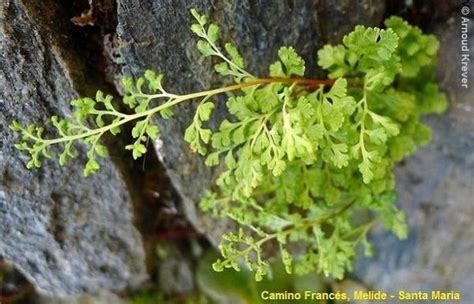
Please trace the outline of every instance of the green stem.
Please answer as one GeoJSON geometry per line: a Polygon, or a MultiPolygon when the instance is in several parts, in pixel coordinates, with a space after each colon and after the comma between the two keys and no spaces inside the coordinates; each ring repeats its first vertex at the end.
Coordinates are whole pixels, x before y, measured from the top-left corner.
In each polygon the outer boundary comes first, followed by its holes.
{"type": "MultiPolygon", "coordinates": [[[[107,132],[114,128],[118,127],[124,124],[147,116],[151,116],[163,110],[171,107],[185,101],[203,97],[207,98],[224,93],[243,89],[244,88],[267,83],[288,83],[301,84],[323,85],[333,83],[331,80],[318,80],[298,78],[264,78],[262,79],[254,79],[250,81],[215,89],[197,92],[184,95],[180,95],[161,105],[155,107],[143,112],[128,115],[126,114],[115,115],[123,118],[118,121],[109,125],[99,128],[90,130],[86,132],[74,135],[51,139],[41,139],[31,134],[27,134],[32,140],[44,142],[46,146],[64,142],[77,140],[107,132]]],[[[176,95],[161,94],[156,95],[147,95],[148,97],[157,98],[173,96],[176,95]]]]}
{"type": "Polygon", "coordinates": [[[365,128],[365,121],[368,111],[369,113],[367,102],[367,90],[365,86],[364,87],[364,92],[363,97],[359,103],[361,103],[363,107],[363,113],[360,122],[361,131],[360,129],[359,143],[360,147],[362,156],[364,161],[367,159],[367,152],[365,148],[364,142],[365,128]]]}
{"type": "MultiPolygon", "coordinates": [[[[340,215],[349,209],[356,201],[352,201],[346,205],[339,210],[325,217],[320,218],[316,219],[306,220],[303,224],[295,226],[291,226],[280,232],[269,234],[265,237],[256,242],[256,247],[261,247],[265,243],[276,238],[282,234],[286,236],[294,231],[299,230],[305,230],[316,225],[323,223],[327,221],[340,215]]],[[[250,246],[244,250],[243,253],[249,253],[254,247],[250,246]]]]}
{"type": "Polygon", "coordinates": [[[214,51],[216,56],[220,57],[222,59],[226,62],[231,66],[232,66],[244,76],[248,77],[252,79],[255,79],[256,77],[245,70],[241,68],[235,64],[223,54],[222,53],[218,47],[211,41],[206,33],[206,29],[204,28],[203,24],[200,24],[202,31],[203,35],[201,37],[203,38],[210,44],[214,51]]]}
{"type": "Polygon", "coordinates": [[[296,230],[305,230],[315,225],[320,224],[340,215],[350,208],[355,202],[354,200],[348,204],[339,210],[325,217],[316,219],[308,220],[303,224],[296,226],[291,226],[284,230],[280,232],[269,234],[263,238],[258,241],[253,245],[248,244],[249,246],[243,250],[231,256],[225,257],[228,261],[236,258],[240,256],[245,256],[249,254],[253,249],[257,256],[258,262],[261,263],[261,258],[260,249],[263,244],[278,237],[282,232],[285,236],[296,230]]]}

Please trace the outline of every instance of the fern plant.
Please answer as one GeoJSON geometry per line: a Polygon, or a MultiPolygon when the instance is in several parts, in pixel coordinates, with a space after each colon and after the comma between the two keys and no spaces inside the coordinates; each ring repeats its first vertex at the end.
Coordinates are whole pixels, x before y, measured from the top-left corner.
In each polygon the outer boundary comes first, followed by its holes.
{"type": "Polygon", "coordinates": [[[199,204],[202,210],[216,217],[230,218],[238,223],[239,231],[223,234],[220,249],[223,256],[212,265],[217,272],[226,268],[241,269],[242,265],[255,272],[256,281],[269,273],[270,248],[278,248],[287,272],[302,274],[314,271],[341,279],[350,268],[358,246],[362,245],[368,256],[372,250],[366,235],[377,219],[402,240],[407,234],[405,214],[396,207],[395,181],[393,171],[395,164],[430,140],[430,129],[419,120],[423,114],[443,112],[447,104],[446,98],[439,90],[433,75],[438,44],[435,37],[424,34],[398,17],[392,17],[385,21],[385,29],[358,26],[337,45],[325,45],[317,54],[317,64],[328,72],[329,80],[304,79],[305,63],[292,47],[282,47],[278,52],[278,60],[269,67],[268,78],[259,78],[246,70],[244,60],[233,43],[225,43],[221,49],[219,26],[208,22],[206,17],[193,10],[192,14],[197,22],[190,28],[198,37],[197,48],[205,57],[214,57],[220,62],[213,67],[219,75],[233,77],[235,84],[214,89],[182,95],[170,93],[162,86],[163,75],[148,71],[136,80],[126,76],[122,81],[125,94],[123,101],[134,113],[120,112],[111,96],[98,91],[95,98],[82,98],[71,101],[75,108],[74,119],[51,118],[59,136],[52,139],[43,136],[45,128],[33,125],[24,127],[16,121],[10,127],[21,134],[22,141],[15,147],[29,154],[28,168],[41,167],[41,158],[52,158],[51,145],[64,147],[58,158],[61,165],[78,155],[73,143],[80,142],[88,147],[84,172],[86,176],[100,169],[99,157],[107,156],[107,149],[99,141],[105,133],[118,134],[125,123],[134,123],[131,133],[134,141],[125,147],[136,159],[146,153],[146,140],[158,138],[160,131],[151,118],[158,113],[164,119],[171,119],[177,106],[185,102],[199,102],[194,116],[184,135],[192,150],[204,156],[208,167],[222,163],[225,168],[217,179],[213,188],[208,190],[199,204]],[[221,122],[217,130],[210,129],[207,124],[215,107],[214,96],[224,93],[230,95],[226,103],[230,118],[221,122]]]}

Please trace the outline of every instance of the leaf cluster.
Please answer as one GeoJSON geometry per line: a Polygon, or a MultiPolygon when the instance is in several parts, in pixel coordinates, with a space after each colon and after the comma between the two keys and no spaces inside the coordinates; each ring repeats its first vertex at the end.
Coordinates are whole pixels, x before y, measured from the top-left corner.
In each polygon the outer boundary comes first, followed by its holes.
{"type": "Polygon", "coordinates": [[[62,119],[56,116],[51,117],[51,122],[59,136],[58,138],[50,139],[44,137],[44,128],[33,124],[23,127],[19,122],[15,121],[9,126],[12,130],[21,134],[21,142],[15,145],[16,148],[27,153],[30,157],[26,168],[41,167],[43,158],[52,158],[50,147],[57,144],[64,146],[58,158],[60,166],[65,165],[67,161],[78,156],[77,150],[72,143],[80,141],[87,146],[87,160],[84,170],[84,175],[87,176],[98,171],[101,167],[97,157],[104,157],[108,155],[107,148],[99,141],[106,132],[115,136],[121,132],[121,126],[130,121],[135,121],[135,125],[132,129],[131,136],[135,141],[124,148],[132,151],[133,158],[136,159],[143,155],[147,150],[145,145],[149,138],[154,139],[160,134],[158,126],[154,125],[150,119],[154,114],[159,113],[165,119],[171,118],[173,113],[169,106],[176,100],[177,96],[166,92],[161,85],[163,75],[148,70],[144,76],[139,78],[135,81],[130,77],[123,78],[122,83],[125,94],[123,104],[129,107],[135,113],[129,114],[125,111],[121,111],[113,101],[113,96],[105,94],[99,90],[94,98],[86,97],[72,100],[70,105],[74,108],[73,119],[62,119]],[[152,108],[149,103],[157,99],[166,99],[165,103],[152,108]]]}
{"type": "MultiPolygon", "coordinates": [[[[211,134],[206,163],[212,166],[223,162],[225,169],[216,181],[217,187],[201,201],[201,207],[216,216],[232,218],[247,230],[224,235],[221,249],[224,258],[213,265],[219,272],[225,268],[239,269],[243,261],[255,274],[257,281],[269,273],[265,247],[273,241],[278,242],[282,260],[289,272],[305,273],[315,271],[341,279],[346,270],[350,270],[357,246],[362,245],[369,256],[373,250],[367,239],[367,233],[374,223],[373,218],[379,218],[383,225],[402,239],[407,235],[405,214],[396,207],[395,179],[392,171],[396,162],[413,153],[417,146],[429,143],[430,129],[420,121],[421,115],[445,110],[446,99],[430,75],[436,60],[436,43],[432,44],[434,37],[423,35],[419,29],[411,26],[396,16],[386,20],[387,29],[357,26],[352,33],[345,36],[341,45],[326,45],[318,53],[318,63],[334,81],[332,85],[308,88],[295,81],[266,84],[242,90],[242,94],[230,97],[226,104],[232,119],[222,121],[218,130],[211,134]],[[415,49],[409,45],[418,43],[422,45],[429,44],[431,49],[415,49]],[[430,94],[419,94],[419,87],[424,88],[430,94]]],[[[280,59],[269,67],[269,76],[282,78],[301,77],[305,71],[305,62],[291,47],[282,47],[278,53],[280,59]]]]}

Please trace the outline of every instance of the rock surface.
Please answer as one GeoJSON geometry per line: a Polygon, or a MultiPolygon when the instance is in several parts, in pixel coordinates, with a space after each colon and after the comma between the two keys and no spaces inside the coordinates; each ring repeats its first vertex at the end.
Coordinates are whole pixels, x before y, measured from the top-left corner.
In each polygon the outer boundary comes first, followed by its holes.
{"type": "MultiPolygon", "coordinates": [[[[433,128],[434,138],[430,146],[421,150],[397,170],[400,207],[407,210],[411,233],[408,240],[401,242],[390,234],[377,230],[372,237],[379,252],[374,259],[359,261],[354,274],[376,289],[394,291],[405,288],[410,290],[425,289],[461,290],[466,298],[474,298],[468,287],[473,280],[474,266],[470,258],[474,245],[472,225],[468,222],[474,215],[471,202],[473,182],[473,158],[472,89],[462,91],[459,84],[458,15],[456,20],[435,30],[441,38],[440,76],[443,88],[449,93],[452,104],[448,114],[426,119],[433,128]]],[[[145,1],[121,0],[118,9],[118,34],[122,41],[120,52],[124,60],[124,73],[138,76],[148,67],[163,72],[168,78],[166,84],[170,91],[187,92],[216,85],[217,81],[207,60],[201,62],[194,46],[195,41],[188,29],[191,19],[187,11],[195,6],[222,27],[224,39],[234,41],[242,52],[250,70],[259,75],[264,74],[268,64],[274,60],[279,46],[285,44],[294,45],[308,62],[313,62],[314,51],[326,42],[337,42],[358,23],[371,25],[378,24],[383,13],[383,4],[363,1],[338,1],[330,4],[326,1],[281,1],[276,5],[266,6],[266,1],[197,2],[184,0],[178,4],[164,1],[145,1]]],[[[202,160],[190,153],[186,145],[179,140],[192,112],[192,107],[183,105],[175,119],[165,122],[159,121],[164,133],[156,145],[159,154],[183,200],[184,212],[197,228],[216,241],[225,224],[212,222],[198,212],[194,206],[204,189],[208,187],[212,173],[202,165],[202,160]]],[[[310,74],[318,74],[313,65],[309,65],[310,74]]]]}
{"type": "MultiPolygon", "coordinates": [[[[0,3],[0,256],[12,263],[43,293],[55,296],[97,292],[101,289],[118,290],[139,284],[146,277],[141,239],[133,224],[131,199],[117,165],[109,160],[104,161],[101,173],[85,180],[77,162],[62,168],[52,162],[46,162],[41,170],[29,171],[24,168],[24,156],[13,149],[14,135],[5,127],[13,120],[43,124],[53,115],[70,115],[68,102],[72,98],[93,92],[88,86],[97,86],[95,76],[84,66],[90,58],[84,55],[80,39],[71,37],[68,29],[74,25],[62,15],[65,8],[55,0],[7,0],[0,3]]],[[[459,22],[457,14],[450,24],[441,26],[436,31],[442,39],[440,74],[443,86],[450,96],[452,103],[448,115],[427,118],[434,130],[434,143],[419,152],[397,170],[400,205],[407,211],[411,232],[408,240],[401,242],[379,229],[373,233],[377,255],[372,259],[359,261],[354,274],[374,288],[388,291],[430,289],[450,289],[462,291],[464,299],[474,299],[473,291],[469,285],[473,280],[474,267],[471,256],[474,248],[473,226],[470,222],[474,214],[472,203],[473,191],[473,89],[461,90],[459,84],[459,22]]],[[[153,69],[166,74],[165,86],[170,92],[183,93],[219,86],[221,79],[212,72],[212,63],[200,57],[195,47],[195,39],[189,29],[192,19],[188,9],[194,7],[209,15],[210,19],[221,26],[223,41],[234,41],[246,59],[248,69],[258,75],[265,75],[269,64],[276,59],[278,46],[291,44],[307,61],[308,75],[320,75],[314,64],[315,51],[326,42],[336,42],[356,24],[379,25],[384,13],[384,1],[314,0],[295,1],[243,0],[223,1],[117,0],[117,37],[107,51],[114,56],[115,67],[106,67],[116,78],[123,74],[140,75],[147,69],[153,69]]],[[[209,187],[214,173],[203,165],[203,160],[191,152],[181,138],[193,112],[193,105],[180,106],[175,117],[167,122],[158,119],[163,135],[155,146],[172,182],[182,199],[181,210],[197,229],[215,243],[227,223],[211,221],[194,207],[205,189],[209,187]]],[[[172,290],[191,289],[190,273],[173,259],[159,270],[163,273],[181,271],[185,275],[177,275],[175,286],[161,287],[172,290]]],[[[113,21],[106,27],[115,28],[113,21]]]]}
{"type": "Polygon", "coordinates": [[[132,202],[117,168],[110,160],[104,161],[101,174],[87,179],[82,176],[82,167],[75,162],[61,168],[58,164],[48,161],[41,169],[29,171],[24,166],[25,156],[13,147],[18,138],[7,127],[14,119],[24,123],[47,124],[52,115],[69,115],[69,100],[78,96],[77,87],[83,86],[83,70],[77,53],[72,49],[71,38],[66,31],[71,25],[59,23],[60,6],[54,1],[7,0],[0,3],[0,220],[0,257],[16,266],[35,286],[40,293],[58,296],[98,291],[102,289],[117,290],[136,285],[146,278],[141,237],[132,224],[132,202]]]}
{"type": "MultiPolygon", "coordinates": [[[[222,78],[215,76],[210,60],[201,57],[195,46],[196,38],[188,28],[194,22],[189,10],[194,7],[208,16],[210,20],[221,27],[222,41],[234,41],[245,59],[248,70],[257,75],[266,75],[270,64],[276,60],[278,47],[285,45],[294,46],[298,53],[307,61],[307,75],[318,75],[314,62],[315,53],[326,42],[320,33],[321,26],[334,27],[348,32],[358,23],[374,25],[380,23],[385,4],[366,1],[332,1],[280,1],[276,2],[263,0],[253,1],[196,1],[120,0],[118,4],[118,23],[117,32],[121,45],[119,51],[122,56],[124,73],[139,76],[147,69],[152,69],[165,74],[165,86],[169,92],[183,93],[218,86],[222,78]],[[344,12],[352,11],[351,18],[345,18],[344,12]],[[370,5],[371,10],[364,10],[370,5]]],[[[222,233],[225,223],[217,223],[200,214],[196,207],[196,203],[211,184],[213,172],[204,166],[203,160],[190,151],[187,144],[182,140],[183,134],[193,115],[193,105],[179,106],[178,115],[167,121],[157,121],[163,131],[160,139],[155,144],[159,155],[166,168],[171,180],[181,196],[184,213],[197,229],[207,234],[215,244],[222,233]]],[[[335,34],[328,35],[328,39],[335,39],[335,34]]]]}

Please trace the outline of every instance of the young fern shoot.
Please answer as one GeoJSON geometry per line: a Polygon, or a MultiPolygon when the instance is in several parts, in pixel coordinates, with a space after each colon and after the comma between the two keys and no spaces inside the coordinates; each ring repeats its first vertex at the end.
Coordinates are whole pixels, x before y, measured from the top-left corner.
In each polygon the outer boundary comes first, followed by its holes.
{"type": "Polygon", "coordinates": [[[134,113],[118,111],[110,96],[98,91],[95,98],[81,98],[73,101],[75,120],[51,118],[59,136],[53,139],[45,138],[43,127],[32,125],[25,127],[15,121],[10,127],[21,134],[22,140],[16,147],[31,155],[27,167],[41,167],[41,157],[52,158],[51,145],[62,145],[59,162],[62,166],[69,159],[78,156],[73,144],[76,140],[88,146],[84,175],[88,175],[100,169],[98,157],[105,157],[107,150],[99,141],[105,133],[118,134],[125,123],[133,123],[132,136],[135,141],[125,147],[136,159],[146,153],[146,140],[158,138],[160,131],[151,118],[158,113],[163,119],[172,119],[174,107],[184,102],[199,101],[195,115],[184,135],[192,150],[204,156],[207,166],[225,165],[213,188],[204,193],[199,207],[216,217],[229,218],[240,224],[238,231],[224,234],[220,248],[223,257],[212,265],[217,272],[229,267],[239,271],[243,265],[254,272],[257,281],[269,274],[272,255],[266,244],[276,241],[287,272],[302,274],[313,271],[341,279],[350,268],[358,246],[362,244],[368,256],[372,251],[366,235],[377,219],[400,238],[406,237],[407,230],[404,213],[396,207],[395,181],[393,171],[394,165],[430,140],[430,129],[419,121],[423,114],[443,112],[447,104],[445,96],[439,91],[434,75],[438,43],[435,37],[424,34],[398,17],[392,17],[385,22],[386,29],[358,26],[336,46],[326,45],[318,53],[318,65],[327,71],[330,79],[320,80],[304,78],[305,62],[292,47],[282,47],[278,52],[279,60],[270,66],[268,78],[260,78],[247,71],[242,57],[233,44],[227,42],[222,50],[219,46],[220,33],[218,25],[209,24],[206,17],[193,10],[192,14],[197,22],[190,28],[198,37],[197,48],[204,56],[215,57],[221,61],[213,67],[221,76],[231,76],[236,84],[214,89],[182,95],[169,93],[162,86],[163,75],[148,71],[135,81],[127,76],[122,81],[125,93],[123,101],[134,113]],[[233,91],[226,103],[229,119],[222,120],[217,131],[206,126],[215,108],[212,96],[233,91]]]}

